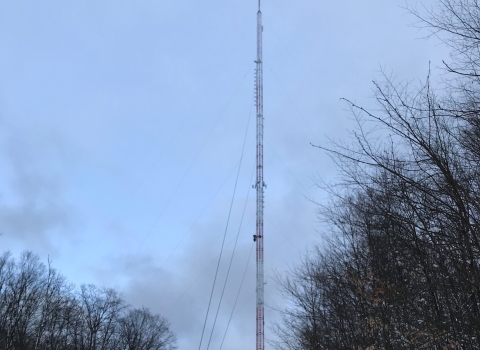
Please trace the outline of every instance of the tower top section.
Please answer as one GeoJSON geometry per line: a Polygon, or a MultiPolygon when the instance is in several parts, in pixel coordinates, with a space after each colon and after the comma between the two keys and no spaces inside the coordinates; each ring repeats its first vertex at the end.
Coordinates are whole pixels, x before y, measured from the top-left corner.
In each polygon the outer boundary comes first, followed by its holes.
{"type": "Polygon", "coordinates": [[[258,0],[258,11],[261,12],[261,0],[258,0]]]}

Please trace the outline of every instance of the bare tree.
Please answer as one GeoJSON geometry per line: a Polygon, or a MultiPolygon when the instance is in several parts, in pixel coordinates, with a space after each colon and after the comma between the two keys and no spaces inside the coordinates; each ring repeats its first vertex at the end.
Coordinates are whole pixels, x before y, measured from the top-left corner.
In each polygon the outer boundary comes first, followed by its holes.
{"type": "Polygon", "coordinates": [[[175,336],[170,330],[167,320],[157,315],[151,314],[149,310],[145,308],[139,309],[130,309],[119,321],[119,344],[121,349],[130,350],[171,350],[175,349],[175,336]]]}
{"type": "Polygon", "coordinates": [[[101,288],[91,285],[82,285],[78,291],[64,279],[50,264],[46,266],[39,261],[38,257],[30,252],[24,252],[17,262],[8,252],[0,256],[0,349],[5,350],[107,350],[128,349],[151,350],[175,350],[175,336],[170,330],[168,322],[160,316],[151,314],[147,309],[133,309],[112,289],[101,288]]]}
{"type": "Polygon", "coordinates": [[[438,35],[449,34],[443,38],[452,48],[452,63],[444,63],[451,77],[439,92],[432,89],[429,76],[422,86],[416,87],[394,82],[385,75],[382,82],[374,82],[378,108],[372,112],[346,99],[358,124],[352,145],[336,144],[330,148],[321,147],[333,157],[340,171],[338,181],[328,188],[333,198],[328,205],[320,206],[320,216],[329,224],[332,239],[285,278],[279,280],[281,288],[290,301],[284,311],[284,321],[275,328],[280,337],[278,347],[299,349],[480,349],[480,114],[478,109],[480,8],[476,0],[440,0],[438,9],[425,12],[411,10],[423,24],[438,35]]]}

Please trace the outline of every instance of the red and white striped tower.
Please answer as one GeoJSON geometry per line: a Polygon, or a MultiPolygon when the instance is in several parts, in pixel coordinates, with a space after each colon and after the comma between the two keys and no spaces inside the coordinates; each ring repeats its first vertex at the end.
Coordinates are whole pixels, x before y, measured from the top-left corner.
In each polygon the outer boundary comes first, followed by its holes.
{"type": "Polygon", "coordinates": [[[265,185],[263,177],[263,74],[262,51],[262,34],[263,30],[262,21],[262,17],[260,0],[258,0],[257,25],[257,54],[255,74],[255,99],[257,123],[256,126],[256,139],[257,143],[256,152],[256,182],[255,186],[256,190],[256,234],[254,238],[256,242],[256,350],[264,350],[264,250],[263,246],[264,216],[264,189],[265,185]]]}

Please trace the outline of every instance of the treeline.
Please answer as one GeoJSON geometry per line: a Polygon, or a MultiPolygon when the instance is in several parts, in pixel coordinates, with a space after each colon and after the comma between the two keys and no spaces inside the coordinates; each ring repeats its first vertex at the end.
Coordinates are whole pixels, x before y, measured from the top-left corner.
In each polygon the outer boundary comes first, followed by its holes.
{"type": "Polygon", "coordinates": [[[358,123],[352,145],[337,144],[327,150],[340,168],[340,178],[335,184],[326,186],[332,198],[329,204],[319,206],[321,218],[329,227],[326,240],[286,277],[278,277],[289,306],[283,310],[283,321],[274,328],[280,340],[274,345],[282,349],[369,349],[480,349],[480,64],[480,4],[475,0],[442,0],[433,12],[413,13],[424,27],[443,38],[452,49],[451,63],[446,63],[441,88],[432,89],[430,76],[419,89],[397,83],[385,76],[383,80],[374,84],[378,107],[372,112],[347,101],[358,123]]]}
{"type": "Polygon", "coordinates": [[[30,252],[24,252],[17,261],[8,252],[0,256],[0,350],[150,350],[170,350],[175,349],[176,340],[166,319],[152,313],[146,308],[131,308],[114,290],[102,288],[91,285],[82,285],[78,290],[53,268],[40,262],[39,258],[30,252]]]}

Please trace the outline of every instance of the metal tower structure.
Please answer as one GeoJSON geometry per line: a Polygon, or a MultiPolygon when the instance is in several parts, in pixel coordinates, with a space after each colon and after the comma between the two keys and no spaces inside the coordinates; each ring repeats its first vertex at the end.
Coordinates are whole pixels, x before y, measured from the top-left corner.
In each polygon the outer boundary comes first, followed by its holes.
{"type": "Polygon", "coordinates": [[[257,123],[256,124],[256,182],[255,186],[256,190],[256,233],[253,238],[256,242],[256,350],[264,350],[264,248],[263,244],[264,232],[264,189],[265,185],[263,177],[263,82],[262,42],[263,24],[262,23],[261,0],[258,0],[257,25],[257,53],[255,75],[255,99],[257,123]]]}

